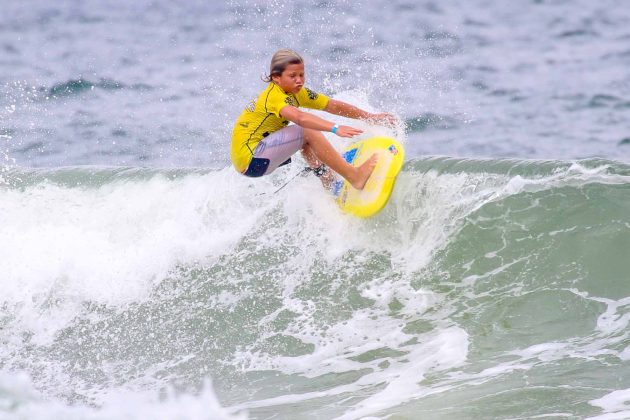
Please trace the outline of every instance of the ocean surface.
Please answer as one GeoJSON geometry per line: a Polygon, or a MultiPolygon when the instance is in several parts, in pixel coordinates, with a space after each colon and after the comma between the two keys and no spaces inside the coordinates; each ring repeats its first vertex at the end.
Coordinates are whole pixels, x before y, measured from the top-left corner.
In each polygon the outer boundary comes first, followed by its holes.
{"type": "MultiPolygon", "coordinates": [[[[620,1],[381,1],[75,1],[3,1],[0,20],[0,419],[372,419],[630,419],[630,7],[620,1]],[[313,176],[297,176],[305,163],[299,157],[267,178],[251,179],[239,175],[228,163],[232,123],[247,103],[261,90],[272,53],[282,47],[294,48],[305,56],[308,87],[369,110],[393,112],[401,121],[395,129],[327,116],[331,120],[365,129],[363,136],[392,135],[405,144],[408,157],[388,205],[378,216],[364,220],[343,214],[313,176]]],[[[327,132],[326,137],[339,149],[348,142],[327,132]]]]}

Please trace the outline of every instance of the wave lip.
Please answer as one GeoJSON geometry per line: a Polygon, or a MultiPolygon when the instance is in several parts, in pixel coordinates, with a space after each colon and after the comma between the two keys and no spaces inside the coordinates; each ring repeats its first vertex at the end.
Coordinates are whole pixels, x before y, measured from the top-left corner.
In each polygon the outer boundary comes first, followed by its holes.
{"type": "Polygon", "coordinates": [[[99,88],[109,90],[114,90],[121,89],[125,86],[122,83],[104,79],[98,82],[92,82],[82,78],[74,79],[53,85],[48,91],[49,95],[54,98],[66,96],[76,95],[88,90],[92,90],[98,87],[99,88]]]}
{"type": "Polygon", "coordinates": [[[405,120],[405,127],[408,132],[421,132],[433,129],[445,130],[454,129],[459,125],[457,121],[454,118],[433,113],[427,113],[413,118],[409,118],[405,120]]]}
{"type": "Polygon", "coordinates": [[[68,80],[68,81],[56,84],[45,90],[49,97],[56,98],[79,95],[87,91],[91,91],[97,89],[107,91],[116,91],[125,89],[138,90],[152,90],[151,86],[141,83],[129,85],[119,81],[103,78],[97,81],[92,81],[79,77],[81,78],[68,80]]]}

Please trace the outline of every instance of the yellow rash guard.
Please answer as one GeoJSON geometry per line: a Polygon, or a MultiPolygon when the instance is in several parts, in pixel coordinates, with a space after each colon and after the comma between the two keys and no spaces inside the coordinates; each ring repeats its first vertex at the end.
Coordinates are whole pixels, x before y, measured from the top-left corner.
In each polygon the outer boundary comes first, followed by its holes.
{"type": "Polygon", "coordinates": [[[246,170],[250,163],[257,145],[266,136],[287,126],[289,121],[281,117],[280,112],[283,107],[289,105],[321,110],[325,108],[329,100],[327,96],[316,93],[304,86],[297,94],[287,94],[277,85],[271,81],[267,87],[257,98],[249,103],[236,121],[233,131],[231,146],[231,160],[236,169],[242,173],[246,170]]]}

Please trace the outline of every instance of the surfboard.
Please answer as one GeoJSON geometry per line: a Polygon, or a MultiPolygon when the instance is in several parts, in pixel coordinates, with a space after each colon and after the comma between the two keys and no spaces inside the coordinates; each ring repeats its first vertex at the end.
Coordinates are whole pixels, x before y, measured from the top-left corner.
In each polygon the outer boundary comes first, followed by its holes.
{"type": "Polygon", "coordinates": [[[355,189],[344,179],[336,180],[333,185],[332,191],[337,203],[342,211],[356,216],[365,218],[373,216],[382,210],[388,202],[395,184],[396,178],[402,167],[404,160],[404,150],[401,144],[394,139],[386,137],[374,137],[356,142],[346,147],[342,153],[343,158],[353,166],[359,166],[367,160],[375,152],[378,156],[377,163],[373,172],[362,190],[355,189]]]}

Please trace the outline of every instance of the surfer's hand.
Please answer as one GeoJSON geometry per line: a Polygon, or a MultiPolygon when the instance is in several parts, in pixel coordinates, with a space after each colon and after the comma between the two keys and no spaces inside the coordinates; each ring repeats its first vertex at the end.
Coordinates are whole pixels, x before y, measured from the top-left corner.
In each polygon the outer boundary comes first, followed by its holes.
{"type": "Polygon", "coordinates": [[[397,117],[392,114],[388,113],[374,113],[368,118],[368,122],[383,125],[390,127],[394,127],[398,125],[399,121],[397,117]]]}
{"type": "Polygon", "coordinates": [[[349,138],[352,137],[362,134],[363,132],[362,130],[354,128],[355,127],[340,125],[336,131],[336,134],[341,137],[349,138]]]}

